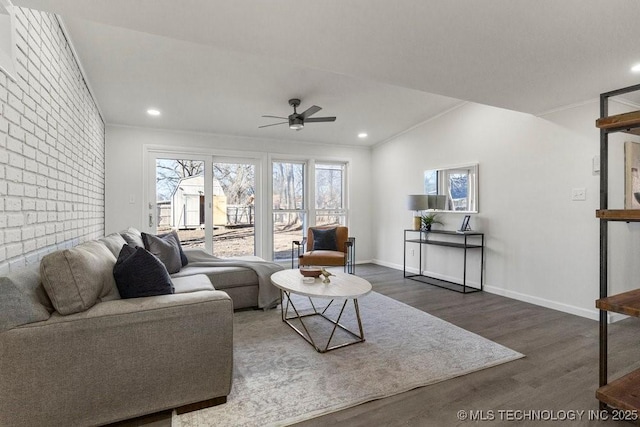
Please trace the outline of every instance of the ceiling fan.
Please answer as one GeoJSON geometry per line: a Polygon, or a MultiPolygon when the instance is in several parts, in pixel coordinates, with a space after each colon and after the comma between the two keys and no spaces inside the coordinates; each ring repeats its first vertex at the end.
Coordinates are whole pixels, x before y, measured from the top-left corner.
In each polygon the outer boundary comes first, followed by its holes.
{"type": "Polygon", "coordinates": [[[321,107],[314,105],[301,113],[297,113],[296,109],[301,103],[300,99],[289,99],[289,105],[293,107],[294,111],[292,114],[287,117],[283,117],[270,115],[264,115],[261,117],[282,119],[288,121],[259,126],[261,128],[284,124],[289,124],[289,128],[295,130],[301,130],[304,126],[305,123],[316,122],[332,122],[336,120],[336,117],[317,117],[313,118],[309,117],[321,110],[321,107]]]}

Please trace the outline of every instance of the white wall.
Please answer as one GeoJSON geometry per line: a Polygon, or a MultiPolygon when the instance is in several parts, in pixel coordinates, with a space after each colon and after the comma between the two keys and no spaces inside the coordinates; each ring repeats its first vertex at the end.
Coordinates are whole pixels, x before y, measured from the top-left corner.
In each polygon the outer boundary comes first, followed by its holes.
{"type": "Polygon", "coordinates": [[[263,169],[268,170],[267,159],[269,154],[275,157],[282,156],[293,156],[300,159],[313,158],[317,160],[341,160],[349,162],[350,196],[350,234],[356,237],[356,255],[358,261],[369,260],[373,257],[373,241],[371,235],[371,196],[373,189],[371,185],[371,153],[369,149],[343,147],[332,145],[317,145],[221,135],[177,132],[116,126],[106,126],[106,176],[105,193],[106,203],[105,228],[107,233],[114,232],[132,226],[144,230],[146,226],[144,223],[146,212],[143,207],[148,203],[143,186],[143,153],[145,145],[161,146],[171,150],[182,149],[211,154],[215,153],[225,155],[231,151],[239,154],[246,153],[257,153],[263,156],[263,169]]]}
{"type": "MultiPolygon", "coordinates": [[[[599,175],[592,171],[592,158],[599,154],[599,134],[594,121],[600,115],[596,101],[541,117],[470,103],[426,123],[374,149],[372,157],[374,196],[373,223],[386,225],[375,234],[375,259],[382,264],[402,269],[403,259],[403,229],[411,227],[412,212],[405,210],[405,195],[422,192],[422,173],[427,169],[479,161],[479,214],[472,215],[471,226],[486,233],[485,287],[488,291],[597,319],[594,302],[599,296],[599,224],[594,212],[599,207],[599,175]],[[586,188],[587,201],[571,201],[572,188],[586,188]]],[[[611,245],[611,290],[615,292],[638,287],[632,280],[640,271],[635,260],[640,253],[637,224],[614,223],[610,225],[615,243],[611,245]]],[[[623,208],[623,162],[622,141],[633,138],[616,135],[612,140],[610,155],[610,188],[613,193],[610,208],[623,208]]],[[[429,246],[427,270],[445,277],[461,277],[461,253],[451,249],[429,246]]],[[[461,221],[461,214],[445,213],[446,229],[456,229],[461,221]]],[[[469,262],[472,284],[478,282],[477,256],[472,256],[469,262]]],[[[408,259],[417,267],[417,255],[408,259]]],[[[615,105],[610,114],[616,114],[615,105]]]]}
{"type": "Polygon", "coordinates": [[[15,83],[0,70],[0,274],[28,263],[36,262],[48,252],[102,236],[104,231],[104,124],[71,49],[55,16],[28,9],[14,8],[16,12],[16,68],[15,83]]]}

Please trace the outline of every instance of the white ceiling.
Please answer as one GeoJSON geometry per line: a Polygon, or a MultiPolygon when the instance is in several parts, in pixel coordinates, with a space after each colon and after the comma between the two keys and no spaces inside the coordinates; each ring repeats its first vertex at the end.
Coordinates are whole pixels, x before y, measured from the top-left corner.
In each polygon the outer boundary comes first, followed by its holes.
{"type": "Polygon", "coordinates": [[[13,0],[13,4],[61,14],[107,123],[335,144],[371,145],[384,141],[467,100],[535,114],[594,99],[602,92],[639,83],[640,75],[631,73],[629,68],[640,61],[640,2],[633,0],[274,0],[213,1],[209,0],[13,0]],[[292,112],[286,101],[294,96],[302,99],[301,111],[316,103],[324,109],[315,116],[338,116],[335,123],[310,123],[297,133],[284,125],[257,129],[276,120],[261,118],[263,114],[286,116],[292,112]],[[144,113],[151,106],[161,109],[162,117],[152,119],[144,113]],[[355,135],[362,130],[370,133],[367,141],[359,141],[355,135]]]}

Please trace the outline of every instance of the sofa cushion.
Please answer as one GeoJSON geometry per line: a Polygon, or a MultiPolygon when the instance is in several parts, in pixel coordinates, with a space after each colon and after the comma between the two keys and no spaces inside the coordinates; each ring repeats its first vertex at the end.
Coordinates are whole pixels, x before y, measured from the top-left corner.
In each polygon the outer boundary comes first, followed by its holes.
{"type": "Polygon", "coordinates": [[[324,229],[314,228],[312,229],[313,237],[313,246],[312,250],[325,250],[336,251],[338,250],[337,245],[336,228],[324,229]]]}
{"type": "Polygon", "coordinates": [[[142,247],[133,247],[127,244],[123,246],[113,269],[113,273],[121,298],[134,298],[170,294],[175,292],[169,275],[163,263],[154,255],[142,247]]]}
{"type": "Polygon", "coordinates": [[[128,229],[121,232],[120,233],[126,242],[128,244],[133,247],[144,247],[144,243],[142,239],[141,232],[133,227],[129,227],[128,229]]]}
{"type": "Polygon", "coordinates": [[[38,264],[22,268],[10,273],[5,277],[0,277],[0,332],[25,324],[47,320],[53,308],[49,309],[50,302],[44,290],[41,285],[38,270],[38,264]],[[43,304],[41,300],[46,300],[47,305],[43,304]]]}
{"type": "Polygon", "coordinates": [[[176,239],[173,234],[168,234],[161,237],[146,233],[142,233],[142,239],[144,243],[144,248],[160,259],[160,260],[165,266],[168,272],[172,274],[180,271],[182,264],[180,254],[180,243],[176,239]]]}
{"type": "Polygon", "coordinates": [[[180,272],[174,274],[170,277],[175,278],[189,276],[197,274],[203,274],[207,276],[216,290],[223,290],[228,288],[253,285],[258,286],[258,277],[254,270],[242,267],[227,266],[215,267],[195,266],[189,265],[186,267],[182,268],[180,272]]]}
{"type": "Polygon", "coordinates": [[[195,274],[195,275],[179,277],[172,277],[171,280],[173,284],[175,293],[186,293],[207,290],[211,291],[215,290],[209,279],[206,275],[202,274],[195,274]]]}
{"type": "Polygon", "coordinates": [[[43,257],[40,264],[40,274],[43,285],[54,307],[60,314],[64,315],[84,311],[100,301],[119,298],[112,271],[116,261],[113,255],[105,245],[97,241],[91,241],[72,248],[54,252],[43,257]]]}
{"type": "Polygon", "coordinates": [[[98,239],[101,242],[110,250],[113,255],[117,258],[123,245],[127,243],[125,239],[121,235],[120,233],[113,233],[105,237],[98,239]]]}

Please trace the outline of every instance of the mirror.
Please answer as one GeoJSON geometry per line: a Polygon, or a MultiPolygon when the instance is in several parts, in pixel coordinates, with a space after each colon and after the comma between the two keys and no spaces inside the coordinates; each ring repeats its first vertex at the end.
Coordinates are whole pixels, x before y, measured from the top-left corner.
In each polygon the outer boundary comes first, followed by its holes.
{"type": "Polygon", "coordinates": [[[446,196],[445,208],[440,210],[447,211],[478,213],[478,163],[452,167],[428,170],[424,171],[424,192],[428,195],[442,195],[446,196]]]}

